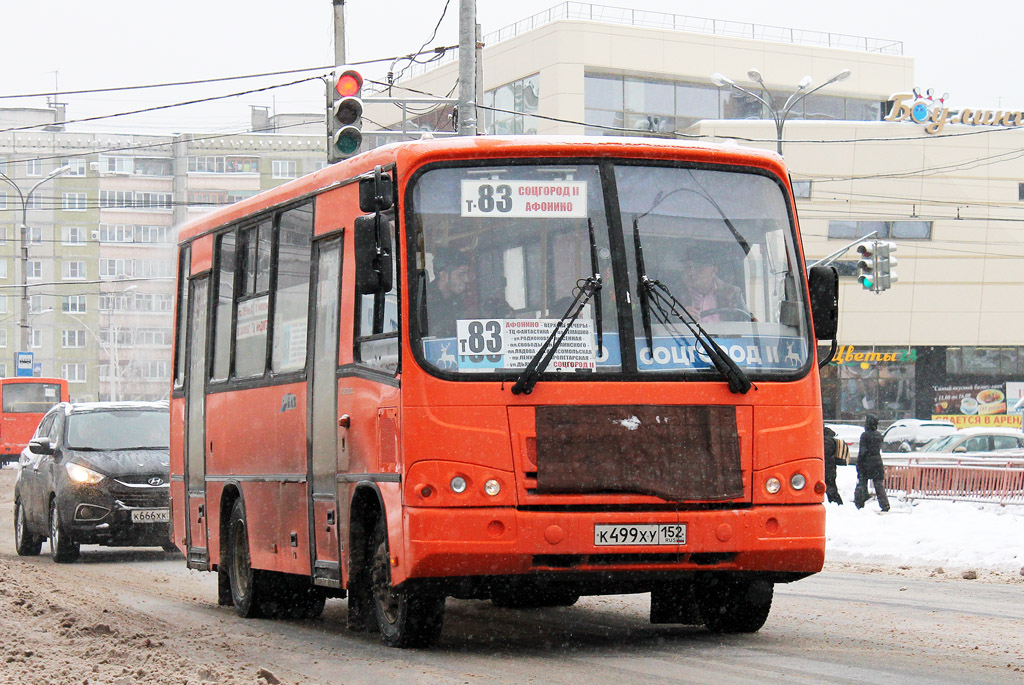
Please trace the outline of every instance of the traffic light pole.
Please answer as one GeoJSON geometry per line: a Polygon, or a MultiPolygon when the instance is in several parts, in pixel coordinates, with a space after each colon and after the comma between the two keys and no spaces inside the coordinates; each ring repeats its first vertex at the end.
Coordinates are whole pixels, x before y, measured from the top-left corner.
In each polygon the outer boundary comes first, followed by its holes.
{"type": "Polygon", "coordinates": [[[877,235],[877,230],[856,239],[838,250],[815,262],[807,267],[809,269],[815,266],[827,266],[840,257],[841,257],[853,247],[858,244],[867,239],[877,235]]]}
{"type": "Polygon", "coordinates": [[[477,135],[476,92],[476,0],[461,0],[459,22],[459,89],[458,112],[458,135],[473,136],[477,135]]]}

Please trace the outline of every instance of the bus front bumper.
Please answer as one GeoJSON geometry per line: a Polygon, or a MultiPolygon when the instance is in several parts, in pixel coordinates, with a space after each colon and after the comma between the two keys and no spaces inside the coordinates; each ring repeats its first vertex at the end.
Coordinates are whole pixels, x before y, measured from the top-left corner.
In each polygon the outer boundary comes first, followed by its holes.
{"type": "Polygon", "coordinates": [[[711,570],[756,571],[803,574],[820,572],[825,558],[825,512],[823,504],[752,507],[748,509],[650,512],[605,512],[523,511],[507,508],[406,508],[406,560],[396,559],[406,578],[422,578],[592,572],[701,571],[711,570]],[[651,539],[661,525],[685,526],[684,544],[616,544],[612,530],[634,537],[651,539]]]}

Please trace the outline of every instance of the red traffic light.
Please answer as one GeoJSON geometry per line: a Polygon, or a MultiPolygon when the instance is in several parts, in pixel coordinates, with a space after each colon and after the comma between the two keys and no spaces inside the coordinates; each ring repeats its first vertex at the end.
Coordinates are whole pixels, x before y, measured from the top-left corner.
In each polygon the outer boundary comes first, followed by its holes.
{"type": "Polygon", "coordinates": [[[337,77],[335,88],[336,93],[341,97],[354,96],[358,95],[361,89],[363,82],[361,75],[356,71],[352,70],[347,70],[337,77]]]}

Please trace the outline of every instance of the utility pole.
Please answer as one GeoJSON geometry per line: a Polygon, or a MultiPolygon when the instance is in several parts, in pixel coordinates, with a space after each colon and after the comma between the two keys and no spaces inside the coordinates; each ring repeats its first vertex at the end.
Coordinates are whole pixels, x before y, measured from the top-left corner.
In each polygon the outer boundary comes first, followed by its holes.
{"type": "Polygon", "coordinates": [[[477,134],[476,95],[476,0],[461,0],[460,5],[459,32],[459,78],[458,135],[474,136],[477,134]]]}
{"type": "Polygon", "coordinates": [[[346,59],[345,32],[344,27],[344,10],[345,0],[332,0],[334,13],[334,63],[336,66],[346,64],[346,59]]]}

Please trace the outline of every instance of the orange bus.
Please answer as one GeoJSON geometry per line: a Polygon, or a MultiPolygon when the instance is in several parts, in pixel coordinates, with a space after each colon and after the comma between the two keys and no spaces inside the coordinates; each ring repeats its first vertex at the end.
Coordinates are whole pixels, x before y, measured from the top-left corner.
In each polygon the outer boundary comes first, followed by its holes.
{"type": "Polygon", "coordinates": [[[68,383],[65,379],[36,377],[0,378],[0,465],[18,461],[21,452],[25,448],[45,413],[56,404],[69,401],[68,383]]]}
{"type": "Polygon", "coordinates": [[[756,632],[768,617],[774,586],[820,571],[824,556],[822,419],[816,341],[834,338],[839,300],[834,268],[805,268],[791,187],[782,159],[773,153],[662,140],[528,137],[456,138],[389,144],[196,219],[181,230],[172,401],[171,485],[174,539],[192,568],[218,572],[219,601],[244,616],[316,616],[328,597],[347,597],[350,628],[376,631],[391,646],[430,645],[441,633],[446,597],[488,599],[502,607],[570,605],[582,595],[650,592],[652,622],[704,624],[713,631],[756,632]]]}

